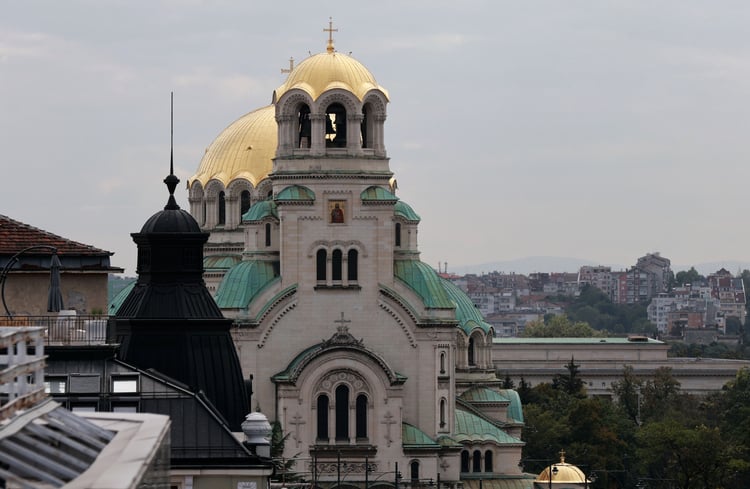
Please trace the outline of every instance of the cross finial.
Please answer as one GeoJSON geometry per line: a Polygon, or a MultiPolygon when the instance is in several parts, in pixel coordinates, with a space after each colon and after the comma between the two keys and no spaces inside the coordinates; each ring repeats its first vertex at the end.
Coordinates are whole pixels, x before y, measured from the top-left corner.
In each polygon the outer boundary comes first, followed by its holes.
{"type": "Polygon", "coordinates": [[[335,323],[339,323],[339,325],[337,329],[340,334],[345,334],[348,330],[348,326],[345,325],[351,322],[351,320],[348,320],[344,319],[344,312],[341,312],[341,316],[340,319],[334,321],[335,323]]]}
{"type": "Polygon", "coordinates": [[[565,463],[565,453],[564,449],[561,449],[560,453],[559,451],[560,459],[560,463],[565,463]]]}
{"type": "Polygon", "coordinates": [[[327,47],[326,49],[328,53],[332,53],[335,49],[334,50],[333,35],[332,37],[333,32],[338,32],[338,29],[334,29],[333,26],[332,17],[329,17],[329,25],[328,29],[323,29],[324,32],[328,32],[329,34],[328,42],[327,47]]]}
{"type": "Polygon", "coordinates": [[[293,71],[294,67],[294,59],[295,58],[291,57],[289,59],[289,68],[287,69],[282,68],[281,71],[282,74],[286,73],[290,73],[293,71]]]}

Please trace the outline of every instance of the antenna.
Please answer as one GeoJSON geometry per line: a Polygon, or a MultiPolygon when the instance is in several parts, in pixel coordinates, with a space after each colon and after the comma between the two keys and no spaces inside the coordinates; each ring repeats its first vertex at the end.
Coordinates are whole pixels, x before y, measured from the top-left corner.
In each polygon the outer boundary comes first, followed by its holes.
{"type": "Polygon", "coordinates": [[[174,116],[173,105],[174,107],[173,100],[173,90],[170,94],[170,174],[172,175],[174,174],[173,165],[173,136],[174,116]]]}

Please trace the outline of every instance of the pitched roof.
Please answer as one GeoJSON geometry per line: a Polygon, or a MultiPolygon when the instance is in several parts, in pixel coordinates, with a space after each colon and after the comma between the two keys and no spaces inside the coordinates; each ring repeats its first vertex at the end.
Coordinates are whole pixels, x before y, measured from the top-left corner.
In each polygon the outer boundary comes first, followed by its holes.
{"type": "MultiPolygon", "coordinates": [[[[2,215],[0,215],[0,255],[13,255],[26,248],[39,245],[51,246],[57,248],[59,255],[79,255],[112,256],[114,253],[88,245],[76,242],[56,235],[2,215]]],[[[43,249],[35,252],[41,254],[49,254],[48,250],[43,249]]],[[[33,249],[27,253],[35,253],[33,249]]]]}

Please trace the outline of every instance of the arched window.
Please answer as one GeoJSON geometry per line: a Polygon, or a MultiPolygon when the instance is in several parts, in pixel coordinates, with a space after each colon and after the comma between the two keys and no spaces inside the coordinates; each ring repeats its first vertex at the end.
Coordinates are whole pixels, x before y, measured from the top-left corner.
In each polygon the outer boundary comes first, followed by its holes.
{"type": "Polygon", "coordinates": [[[309,148],[310,146],[311,129],[310,108],[305,104],[301,104],[298,114],[298,148],[309,148]]]}
{"type": "Polygon", "coordinates": [[[468,365],[471,366],[475,366],[475,342],[473,337],[470,337],[468,343],[468,365]]]}
{"type": "Polygon", "coordinates": [[[207,209],[207,203],[205,199],[202,202],[202,217],[201,215],[202,220],[201,224],[204,225],[205,225],[206,221],[207,209]]]}
{"type": "Polygon", "coordinates": [[[268,246],[267,247],[271,246],[271,224],[266,222],[265,227],[265,246],[268,246]]]}
{"type": "Polygon", "coordinates": [[[251,205],[251,194],[247,189],[241,192],[240,198],[241,202],[240,211],[240,218],[250,209],[251,205]]]}
{"type": "Polygon", "coordinates": [[[348,258],[347,279],[350,281],[357,281],[358,273],[358,251],[355,249],[350,249],[348,252],[348,258]]]}
{"type": "Polygon", "coordinates": [[[395,244],[396,248],[401,246],[401,224],[396,222],[395,227],[395,244]]]}
{"type": "Polygon", "coordinates": [[[481,472],[482,470],[482,455],[480,451],[476,449],[473,453],[472,460],[472,472],[481,472]]]}
{"type": "Polygon", "coordinates": [[[343,254],[341,250],[337,249],[332,252],[332,280],[341,282],[342,278],[342,258],[343,254]]]}
{"type": "Polygon", "coordinates": [[[446,353],[441,351],[440,356],[440,374],[445,374],[446,372],[446,364],[445,366],[446,360],[446,353]]]}
{"type": "Polygon", "coordinates": [[[368,103],[363,106],[362,111],[363,116],[361,124],[361,148],[372,148],[372,138],[370,134],[371,127],[372,125],[371,121],[372,117],[372,106],[368,103]]]}
{"type": "Polygon", "coordinates": [[[447,403],[445,399],[441,399],[439,405],[439,416],[440,426],[441,428],[445,427],[446,423],[446,405],[447,403]]]}
{"type": "Polygon", "coordinates": [[[346,120],[347,118],[346,111],[343,105],[339,103],[332,103],[326,110],[326,118],[325,122],[326,128],[325,133],[326,147],[346,147],[347,137],[347,124],[346,120]]]}
{"type": "Polygon", "coordinates": [[[356,401],[356,438],[361,439],[367,438],[367,416],[368,402],[367,397],[363,394],[358,394],[356,401]]]}
{"type": "Polygon", "coordinates": [[[485,452],[485,456],[484,463],[485,467],[484,471],[487,472],[493,472],[493,453],[490,449],[485,452]]]}
{"type": "Polygon", "coordinates": [[[335,391],[335,436],[336,440],[348,440],[349,436],[349,390],[348,386],[342,384],[337,387],[335,391]]]}
{"type": "Polygon", "coordinates": [[[327,253],[325,249],[319,249],[316,254],[316,280],[321,281],[326,281],[326,271],[327,257],[327,253]]]}
{"type": "Polygon", "coordinates": [[[222,190],[219,194],[218,205],[218,224],[223,225],[226,221],[226,207],[225,194],[222,190]]]}
{"type": "Polygon", "coordinates": [[[415,460],[410,463],[410,477],[413,483],[418,482],[419,478],[419,462],[415,460]]]}
{"type": "Polygon", "coordinates": [[[470,458],[469,453],[466,449],[461,452],[461,469],[460,469],[462,473],[468,473],[470,470],[470,458]]]}
{"type": "Polygon", "coordinates": [[[329,398],[325,395],[321,394],[317,400],[317,439],[323,441],[328,441],[329,435],[329,417],[329,398]]]}

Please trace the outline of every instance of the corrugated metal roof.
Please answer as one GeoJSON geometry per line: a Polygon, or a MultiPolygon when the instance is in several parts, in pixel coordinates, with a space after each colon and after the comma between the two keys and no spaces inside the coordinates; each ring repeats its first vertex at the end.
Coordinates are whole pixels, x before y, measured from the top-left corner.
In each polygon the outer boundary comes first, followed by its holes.
{"type": "Polygon", "coordinates": [[[304,186],[292,185],[285,188],[279,192],[275,199],[277,201],[315,201],[315,195],[312,190],[304,186]]]}
{"type": "Polygon", "coordinates": [[[425,433],[415,426],[408,423],[402,422],[402,443],[405,448],[433,448],[437,449],[441,446],[425,433]]]}
{"type": "Polygon", "coordinates": [[[520,440],[511,436],[504,431],[493,424],[475,415],[463,410],[455,409],[455,415],[456,425],[454,437],[458,442],[467,441],[473,442],[478,441],[492,441],[501,444],[506,444],[521,445],[525,443],[520,440]]]}
{"type": "Polygon", "coordinates": [[[269,200],[258,202],[250,207],[250,208],[242,217],[242,221],[259,221],[266,217],[272,217],[278,219],[278,215],[276,203],[269,200]]]}
{"type": "Polygon", "coordinates": [[[279,276],[277,266],[270,262],[262,261],[242,261],[229,270],[219,285],[215,299],[220,308],[246,308],[257,294],[271,282],[279,276]]]}
{"type": "Polygon", "coordinates": [[[492,326],[485,322],[481,313],[467,295],[463,291],[450,281],[446,279],[439,278],[444,289],[456,307],[456,317],[462,329],[467,336],[476,328],[481,329],[486,335],[490,330],[492,326]]]}
{"type": "Polygon", "coordinates": [[[363,202],[371,202],[375,201],[384,202],[394,202],[398,201],[398,197],[389,191],[381,187],[377,186],[371,186],[361,192],[360,197],[363,202]]]}
{"type": "Polygon", "coordinates": [[[399,217],[401,217],[408,221],[418,222],[422,220],[419,215],[407,204],[400,200],[394,205],[394,214],[399,217]]]}
{"type": "Polygon", "coordinates": [[[394,262],[394,275],[406,283],[406,285],[419,295],[426,307],[431,308],[437,308],[454,309],[455,305],[446,292],[436,271],[431,267],[418,260],[398,260],[394,262]]]}

